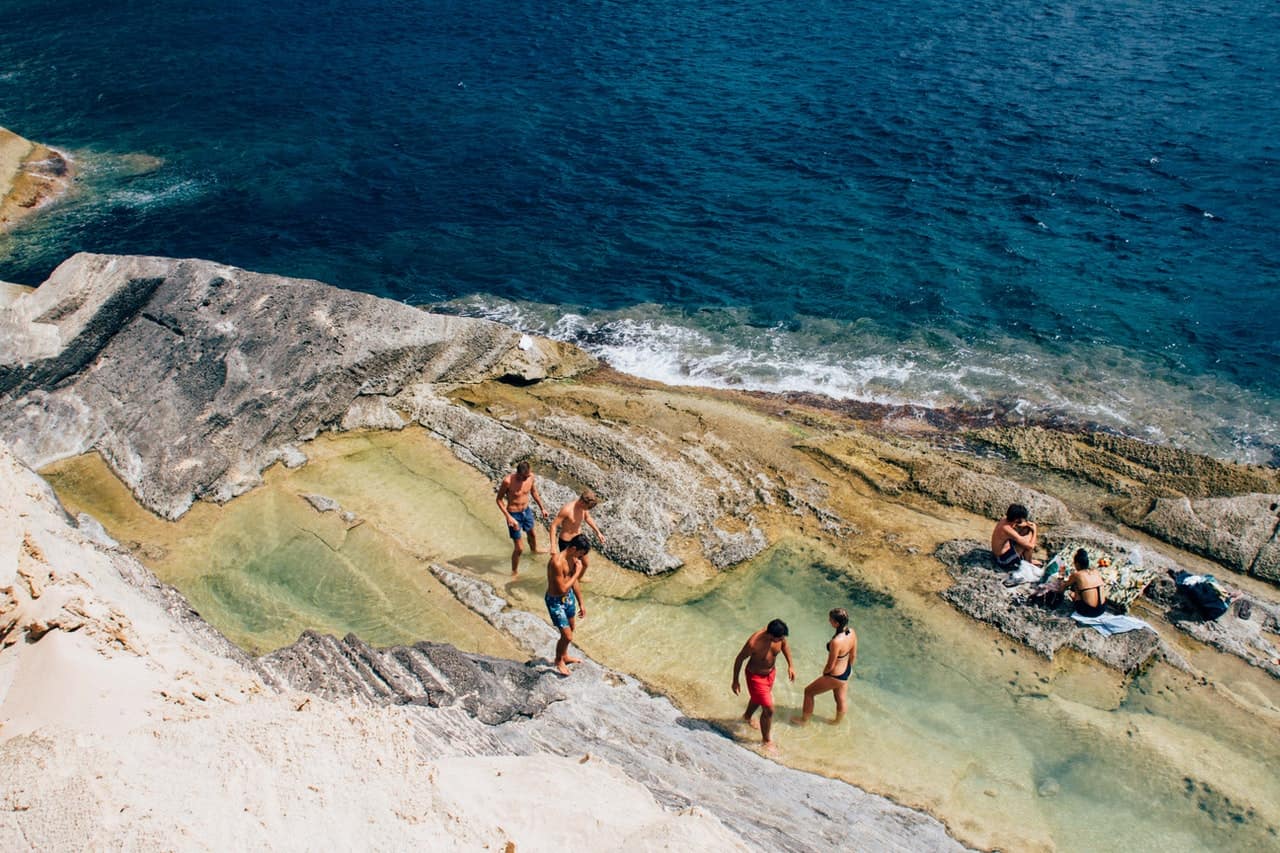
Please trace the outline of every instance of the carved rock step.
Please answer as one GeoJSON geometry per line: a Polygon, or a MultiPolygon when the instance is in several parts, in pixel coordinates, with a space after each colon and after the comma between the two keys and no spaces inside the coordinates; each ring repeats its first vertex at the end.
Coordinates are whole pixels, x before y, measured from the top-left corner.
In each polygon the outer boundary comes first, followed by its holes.
{"type": "Polygon", "coordinates": [[[433,707],[458,706],[484,723],[494,725],[518,717],[531,717],[562,696],[540,668],[501,659],[463,653],[448,645],[427,642],[376,650],[351,633],[343,639],[306,630],[296,643],[259,658],[259,663],[271,676],[292,687],[334,700],[353,698],[371,705],[427,705],[433,707]]]}

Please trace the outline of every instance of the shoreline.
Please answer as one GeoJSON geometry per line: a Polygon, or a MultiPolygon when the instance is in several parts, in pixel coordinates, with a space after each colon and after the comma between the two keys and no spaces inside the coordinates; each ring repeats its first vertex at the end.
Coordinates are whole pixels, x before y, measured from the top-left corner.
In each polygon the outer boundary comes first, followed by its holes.
{"type": "Polygon", "coordinates": [[[8,231],[66,195],[76,179],[76,165],[70,155],[55,148],[28,140],[0,126],[0,235],[8,231]]]}
{"type": "MultiPolygon", "coordinates": [[[[162,518],[181,519],[199,498],[239,511],[262,494],[263,471],[281,460],[286,468],[307,471],[306,442],[320,433],[401,429],[414,422],[465,466],[478,489],[522,455],[537,455],[549,505],[570,497],[573,485],[588,483],[608,494],[609,557],[636,585],[666,579],[676,601],[762,553],[785,532],[834,544],[867,575],[863,582],[910,598],[909,611],[934,612],[947,580],[932,553],[939,541],[972,538],[1008,495],[1039,495],[1042,518],[1156,526],[1149,503],[1176,491],[1194,507],[1241,492],[1280,491],[1275,472],[1100,434],[1082,436],[1021,427],[976,429],[985,457],[958,442],[948,425],[891,417],[888,429],[881,409],[865,421],[793,398],[769,399],[737,392],[670,389],[599,368],[575,350],[479,321],[450,320],[323,285],[255,275],[208,262],[77,255],[34,294],[41,316],[53,315],[65,351],[0,377],[3,392],[23,412],[0,412],[0,427],[24,459],[47,462],[96,449],[142,505],[162,518]],[[264,423],[229,417],[242,404],[235,394],[274,401],[264,423]],[[164,417],[117,411],[112,401],[158,398],[171,410],[164,417]],[[185,354],[213,345],[211,335],[223,336],[213,362],[228,371],[210,383],[208,368],[185,354]],[[253,382],[237,372],[241,341],[258,349],[253,382]],[[113,314],[106,326],[96,320],[107,305],[113,314]],[[309,350],[299,342],[335,341],[309,350]],[[76,378],[94,364],[92,382],[76,378]],[[281,318],[289,318],[288,334],[279,334],[281,318]],[[190,442],[192,423],[205,431],[190,442]]],[[[326,495],[371,515],[363,530],[409,523],[392,489],[367,506],[357,506],[358,493],[336,494],[341,478],[325,488],[326,495]],[[372,514],[380,503],[389,504],[382,520],[372,514]]],[[[964,631],[976,654],[987,633],[948,608],[935,617],[964,631]]],[[[1260,565],[1264,538],[1251,553],[1215,551],[1219,560],[1249,560],[1246,570],[1260,565]]],[[[1033,665],[1048,675],[1073,672],[1054,663],[1033,665]]],[[[1033,698],[1045,688],[1020,682],[1015,689],[1033,698]]],[[[976,824],[961,831],[967,838],[987,838],[976,824]]],[[[993,808],[980,784],[973,802],[993,808]]],[[[434,553],[408,539],[410,555],[434,553]]]]}

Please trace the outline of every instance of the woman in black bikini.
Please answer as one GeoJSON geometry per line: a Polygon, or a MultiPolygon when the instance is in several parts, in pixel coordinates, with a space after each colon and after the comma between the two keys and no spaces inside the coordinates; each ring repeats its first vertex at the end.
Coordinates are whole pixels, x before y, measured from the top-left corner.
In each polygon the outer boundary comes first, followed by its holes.
{"type": "Polygon", "coordinates": [[[1082,548],[1077,550],[1073,558],[1074,569],[1067,579],[1064,588],[1073,592],[1075,612],[1086,617],[1098,617],[1105,611],[1106,593],[1101,574],[1095,569],[1090,568],[1090,561],[1087,551],[1082,548]]]}
{"type": "Polygon", "coordinates": [[[831,690],[834,694],[836,712],[835,723],[844,717],[847,705],[847,685],[857,653],[857,636],[848,625],[849,619],[847,612],[841,608],[830,610],[829,621],[836,633],[827,644],[828,656],[822,674],[804,689],[803,714],[792,719],[796,725],[806,724],[813,714],[816,696],[831,690]]]}

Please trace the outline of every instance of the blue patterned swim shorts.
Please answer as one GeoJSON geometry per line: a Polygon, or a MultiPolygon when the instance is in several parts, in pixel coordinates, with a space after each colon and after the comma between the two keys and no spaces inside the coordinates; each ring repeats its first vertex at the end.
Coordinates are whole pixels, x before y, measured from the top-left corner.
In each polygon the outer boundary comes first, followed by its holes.
{"type": "Polygon", "coordinates": [[[576,597],[571,589],[565,596],[546,594],[544,598],[553,625],[558,628],[571,628],[570,621],[576,616],[577,608],[576,597]]]}

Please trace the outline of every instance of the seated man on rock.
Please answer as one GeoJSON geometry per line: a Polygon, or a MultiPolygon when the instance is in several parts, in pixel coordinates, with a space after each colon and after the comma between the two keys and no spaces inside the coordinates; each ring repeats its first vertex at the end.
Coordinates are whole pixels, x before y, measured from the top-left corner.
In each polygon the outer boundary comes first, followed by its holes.
{"type": "Polygon", "coordinates": [[[1035,522],[1030,521],[1028,509],[1020,504],[1012,504],[1008,508],[1005,518],[997,522],[992,535],[991,551],[998,567],[1004,570],[1015,570],[1024,560],[1037,566],[1041,564],[1032,559],[1033,552],[1038,543],[1038,531],[1035,522]]]}

